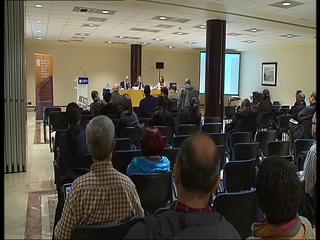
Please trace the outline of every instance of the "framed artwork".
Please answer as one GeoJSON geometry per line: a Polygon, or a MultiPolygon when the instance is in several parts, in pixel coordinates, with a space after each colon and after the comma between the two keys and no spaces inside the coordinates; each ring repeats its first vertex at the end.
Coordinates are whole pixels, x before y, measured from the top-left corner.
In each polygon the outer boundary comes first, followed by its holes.
{"type": "Polygon", "coordinates": [[[267,63],[262,63],[262,85],[265,86],[276,86],[277,80],[277,62],[265,62],[267,63]]]}

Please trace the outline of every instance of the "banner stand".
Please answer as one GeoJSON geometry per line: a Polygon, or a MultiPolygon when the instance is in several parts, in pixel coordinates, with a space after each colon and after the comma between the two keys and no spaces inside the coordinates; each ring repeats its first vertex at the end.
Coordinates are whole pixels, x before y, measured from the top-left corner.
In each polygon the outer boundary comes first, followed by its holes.
{"type": "Polygon", "coordinates": [[[77,88],[76,86],[77,92],[77,104],[84,110],[86,110],[88,107],[88,91],[89,77],[77,77],[77,88]]]}

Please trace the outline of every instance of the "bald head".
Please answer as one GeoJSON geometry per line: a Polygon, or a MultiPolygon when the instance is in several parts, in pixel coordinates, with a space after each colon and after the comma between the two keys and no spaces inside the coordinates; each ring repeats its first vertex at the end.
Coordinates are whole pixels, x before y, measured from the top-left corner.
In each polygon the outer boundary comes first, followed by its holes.
{"type": "Polygon", "coordinates": [[[117,92],[119,91],[119,84],[115,83],[117,84],[114,84],[114,86],[113,90],[117,92]]]}
{"type": "Polygon", "coordinates": [[[209,135],[203,133],[199,133],[187,138],[182,144],[178,152],[176,159],[176,163],[180,170],[181,178],[181,185],[188,191],[193,192],[197,192],[202,194],[206,194],[211,193],[213,187],[219,179],[220,162],[219,153],[212,139],[209,135]]]}

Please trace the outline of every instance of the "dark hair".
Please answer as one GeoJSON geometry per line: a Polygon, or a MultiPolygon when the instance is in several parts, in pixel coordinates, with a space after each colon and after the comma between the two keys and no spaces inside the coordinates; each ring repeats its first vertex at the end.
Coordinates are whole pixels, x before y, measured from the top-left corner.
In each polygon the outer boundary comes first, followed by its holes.
{"type": "Polygon", "coordinates": [[[153,156],[160,155],[163,153],[164,149],[164,142],[162,138],[162,136],[160,132],[157,127],[152,126],[148,126],[143,132],[141,143],[141,149],[143,156],[153,156]]]}
{"type": "Polygon", "coordinates": [[[161,78],[162,82],[163,84],[164,82],[165,81],[163,76],[160,76],[159,79],[159,83],[161,78]]]}
{"type": "Polygon", "coordinates": [[[165,123],[167,119],[169,111],[168,108],[169,102],[166,95],[162,94],[160,94],[157,98],[157,105],[162,108],[159,111],[161,117],[163,122],[165,123]]]}
{"type": "Polygon", "coordinates": [[[298,93],[302,93],[302,90],[297,90],[296,92],[296,96],[298,93]]]}
{"type": "Polygon", "coordinates": [[[258,204],[263,213],[266,215],[266,220],[271,224],[275,224],[287,222],[295,218],[298,212],[299,206],[302,196],[302,185],[296,172],[298,171],[296,165],[286,159],[274,155],[266,158],[262,162],[259,168],[256,178],[256,189],[258,204]]]}
{"type": "Polygon", "coordinates": [[[107,104],[109,102],[112,97],[112,94],[110,92],[106,92],[103,97],[104,100],[107,104]]]}
{"type": "Polygon", "coordinates": [[[164,87],[161,87],[161,94],[163,94],[167,96],[168,96],[168,89],[165,85],[164,87]]]}
{"type": "Polygon", "coordinates": [[[198,100],[196,97],[192,97],[190,100],[190,107],[195,110],[198,110],[199,106],[197,105],[199,105],[198,100]]]}
{"type": "Polygon", "coordinates": [[[197,192],[203,194],[210,193],[215,182],[219,179],[220,161],[219,153],[213,140],[208,134],[204,133],[198,133],[191,136],[184,140],[177,154],[176,158],[176,162],[180,168],[181,174],[181,183],[184,188],[190,191],[197,192]],[[198,139],[194,139],[200,136],[206,137],[209,140],[210,144],[206,144],[207,149],[213,149],[213,151],[200,151],[196,146],[195,142],[200,140],[198,139]]]}
{"type": "Polygon", "coordinates": [[[171,89],[175,91],[177,90],[177,86],[175,84],[171,86],[171,89]]]}
{"type": "Polygon", "coordinates": [[[123,97],[122,109],[121,107],[122,112],[127,111],[131,114],[133,114],[134,111],[133,110],[132,101],[130,96],[128,95],[126,96],[123,97]]]}
{"type": "Polygon", "coordinates": [[[95,90],[91,92],[91,96],[93,101],[94,101],[98,94],[98,91],[95,90]]]}
{"type": "Polygon", "coordinates": [[[251,115],[255,113],[255,109],[252,106],[249,100],[248,99],[244,99],[241,103],[240,112],[244,115],[246,116],[251,115]]]}
{"type": "Polygon", "coordinates": [[[269,99],[270,101],[270,94],[268,89],[264,89],[262,95],[262,99],[269,99]]]}
{"type": "Polygon", "coordinates": [[[81,118],[81,110],[77,103],[73,102],[72,102],[67,105],[66,112],[66,117],[69,124],[68,128],[66,132],[67,137],[68,141],[68,144],[72,153],[76,155],[82,155],[82,151],[80,150],[78,142],[78,138],[80,130],[79,122],[81,118]]]}
{"type": "Polygon", "coordinates": [[[150,96],[151,91],[150,87],[151,86],[147,84],[147,85],[144,86],[144,93],[146,96],[150,96]]]}

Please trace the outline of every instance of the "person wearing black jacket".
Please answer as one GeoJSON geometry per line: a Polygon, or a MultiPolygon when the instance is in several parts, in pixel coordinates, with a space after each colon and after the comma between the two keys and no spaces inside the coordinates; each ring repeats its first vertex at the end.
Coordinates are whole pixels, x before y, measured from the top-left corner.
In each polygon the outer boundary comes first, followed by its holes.
{"type": "Polygon", "coordinates": [[[220,178],[219,174],[220,166],[219,154],[216,146],[210,136],[204,133],[198,133],[187,138],[182,144],[177,154],[176,161],[173,168],[173,172],[175,177],[174,181],[177,186],[177,192],[178,194],[177,201],[173,202],[168,210],[153,216],[148,216],[141,219],[131,227],[124,239],[242,239],[233,225],[229,222],[219,213],[214,210],[212,206],[212,193],[214,193],[220,182],[220,178]]]}
{"type": "Polygon", "coordinates": [[[109,92],[108,92],[104,95],[104,99],[107,104],[100,110],[100,114],[98,115],[116,115],[118,119],[119,117],[120,119],[120,112],[118,108],[114,104],[113,106],[113,101],[112,94],[109,92]]]}
{"type": "Polygon", "coordinates": [[[270,100],[270,93],[268,89],[264,89],[262,95],[262,99],[258,102],[257,107],[257,113],[264,112],[271,112],[272,110],[272,104],[270,100]]]}
{"type": "Polygon", "coordinates": [[[148,126],[174,126],[173,116],[168,107],[168,101],[167,97],[163,94],[160,94],[157,98],[157,105],[158,105],[155,109],[148,123],[148,126]]]}
{"type": "Polygon", "coordinates": [[[199,127],[200,126],[201,118],[201,114],[199,110],[199,103],[197,98],[196,97],[192,97],[190,100],[190,105],[189,105],[182,110],[179,124],[195,124],[199,127]]]}

